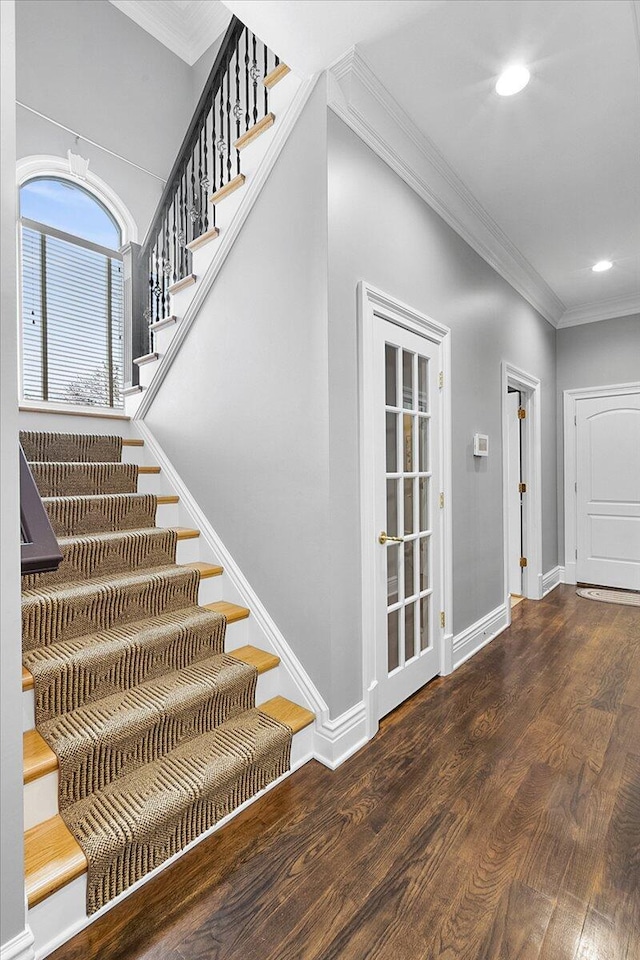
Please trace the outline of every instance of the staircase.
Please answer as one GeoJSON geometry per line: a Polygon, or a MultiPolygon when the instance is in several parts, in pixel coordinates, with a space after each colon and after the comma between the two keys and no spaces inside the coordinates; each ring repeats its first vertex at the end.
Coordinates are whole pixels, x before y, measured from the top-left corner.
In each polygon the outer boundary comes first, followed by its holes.
{"type": "Polygon", "coordinates": [[[23,680],[26,886],[31,924],[38,940],[54,945],[64,939],[63,930],[83,922],[71,906],[71,891],[83,893],[87,916],[96,912],[210,830],[288,770],[301,732],[313,722],[314,714],[277,693],[279,657],[245,642],[238,632],[250,616],[250,609],[216,596],[215,584],[224,580],[222,566],[197,558],[198,530],[179,525],[155,526],[158,512],[168,519],[179,504],[176,494],[151,492],[160,479],[160,467],[134,462],[145,452],[141,438],[23,431],[21,441],[64,557],[56,572],[23,576],[23,680]]]}

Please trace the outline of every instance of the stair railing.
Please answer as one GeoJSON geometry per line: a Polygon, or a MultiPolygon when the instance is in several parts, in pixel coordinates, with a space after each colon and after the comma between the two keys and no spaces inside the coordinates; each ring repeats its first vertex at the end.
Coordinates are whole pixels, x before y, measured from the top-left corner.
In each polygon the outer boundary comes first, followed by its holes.
{"type": "MultiPolygon", "coordinates": [[[[145,270],[148,285],[143,312],[145,323],[143,330],[169,314],[169,291],[171,286],[191,272],[191,255],[187,244],[216,226],[215,206],[209,198],[241,173],[240,151],[233,145],[241,136],[269,112],[269,92],[262,82],[266,75],[279,64],[279,58],[234,16],[224,38],[167,182],[145,240],[140,249],[125,251],[125,287],[130,282],[128,319],[134,343],[132,356],[127,352],[126,362],[135,359],[137,343],[145,337],[135,328],[140,325],[136,313],[141,301],[140,274],[145,270]]],[[[147,331],[148,350],[153,348],[147,331]]],[[[131,382],[136,382],[134,369],[131,382]]]]}
{"type": "Polygon", "coordinates": [[[48,572],[56,570],[62,560],[62,555],[48,516],[21,446],[20,449],[20,498],[21,542],[21,574],[48,572]]]}

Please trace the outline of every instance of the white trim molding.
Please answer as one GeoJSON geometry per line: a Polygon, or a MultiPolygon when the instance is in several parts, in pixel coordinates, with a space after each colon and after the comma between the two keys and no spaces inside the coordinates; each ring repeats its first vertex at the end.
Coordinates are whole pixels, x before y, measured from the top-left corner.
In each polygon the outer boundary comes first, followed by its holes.
{"type": "Polygon", "coordinates": [[[111,0],[112,4],[188,64],[192,66],[217,38],[226,30],[231,18],[231,13],[223,3],[210,0],[184,0],[180,3],[159,3],[155,0],[111,0]]]}
{"type": "Polygon", "coordinates": [[[504,553],[503,564],[505,605],[509,624],[511,619],[508,584],[509,539],[508,482],[508,447],[507,388],[512,386],[521,391],[523,396],[522,405],[525,411],[523,451],[522,455],[523,473],[527,486],[527,492],[524,496],[523,517],[524,548],[527,556],[527,565],[523,570],[523,595],[529,599],[541,599],[543,592],[542,556],[541,429],[541,380],[504,360],[501,365],[502,460],[502,488],[504,535],[504,553]]]}
{"type": "Polygon", "coordinates": [[[640,381],[629,383],[565,390],[563,394],[564,503],[564,523],[565,557],[563,583],[577,584],[577,526],[576,505],[577,457],[576,402],[582,399],[619,396],[640,393],[640,381]]]}
{"type": "Polygon", "coordinates": [[[640,314],[640,296],[636,295],[627,296],[598,301],[567,309],[563,314],[558,325],[558,329],[636,314],[640,314]]]}
{"type": "Polygon", "coordinates": [[[510,623],[510,603],[503,603],[455,636],[453,640],[453,668],[456,669],[473,656],[481,649],[488,644],[507,628],[510,623]]]}
{"type": "Polygon", "coordinates": [[[135,219],[126,205],[119,196],[105,181],[88,169],[85,176],[81,178],[72,174],[69,159],[51,155],[33,155],[18,160],[16,167],[18,188],[28,181],[37,177],[53,177],[66,180],[82,187],[95,196],[112,214],[120,227],[122,238],[122,245],[132,242],[138,243],[138,229],[135,219]]]}
{"type": "Polygon", "coordinates": [[[368,720],[366,703],[362,701],[332,720],[328,718],[317,724],[314,739],[314,757],[333,771],[367,743],[370,738],[368,730],[368,720]]]}
{"type": "Polygon", "coordinates": [[[354,48],[331,67],[329,73],[329,107],[491,266],[555,327],[565,311],[565,305],[481,205],[431,141],[423,134],[375,74],[360,51],[354,48]]]}
{"type": "Polygon", "coordinates": [[[9,941],[0,946],[0,960],[34,960],[35,955],[34,942],[34,936],[28,925],[25,929],[9,941]]]}
{"type": "Polygon", "coordinates": [[[440,675],[449,674],[453,668],[453,636],[451,631],[453,604],[452,463],[451,376],[451,332],[448,327],[378,289],[363,280],[358,285],[358,350],[361,528],[362,581],[362,617],[363,699],[366,709],[367,737],[372,738],[378,729],[377,691],[378,684],[375,643],[376,612],[375,608],[376,544],[371,534],[375,524],[374,490],[371,481],[371,465],[375,460],[375,410],[376,384],[374,364],[375,317],[380,316],[440,345],[440,361],[443,378],[441,398],[441,438],[442,490],[444,494],[444,507],[439,511],[441,518],[441,555],[438,560],[446,627],[441,639],[440,675]]]}
{"type": "Polygon", "coordinates": [[[553,568],[543,575],[543,583],[542,596],[543,598],[563,582],[563,568],[557,565],[553,568]]]}

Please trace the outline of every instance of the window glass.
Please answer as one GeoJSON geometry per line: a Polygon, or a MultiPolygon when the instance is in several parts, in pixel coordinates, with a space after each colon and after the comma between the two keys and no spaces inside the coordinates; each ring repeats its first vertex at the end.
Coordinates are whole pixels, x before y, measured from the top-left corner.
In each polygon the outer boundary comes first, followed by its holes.
{"type": "Polygon", "coordinates": [[[96,198],[81,186],[62,179],[41,177],[29,181],[20,188],[20,216],[30,219],[116,251],[121,245],[121,232],[114,218],[96,198]]]}

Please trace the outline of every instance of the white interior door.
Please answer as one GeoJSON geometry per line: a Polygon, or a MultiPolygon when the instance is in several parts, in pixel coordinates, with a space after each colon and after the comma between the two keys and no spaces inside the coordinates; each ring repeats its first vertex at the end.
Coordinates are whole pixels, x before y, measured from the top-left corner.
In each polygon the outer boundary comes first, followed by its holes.
{"type": "Polygon", "coordinates": [[[522,528],[521,495],[519,487],[521,480],[521,453],[520,420],[518,416],[520,405],[520,392],[511,390],[507,395],[508,439],[508,492],[507,496],[508,510],[508,536],[509,540],[508,559],[508,588],[510,594],[522,595],[522,569],[519,561],[523,555],[522,548],[522,528]]]}
{"type": "Polygon", "coordinates": [[[576,400],[576,460],[577,472],[576,495],[577,522],[576,527],[576,575],[579,582],[636,590],[640,590],[640,394],[576,400]]]}
{"type": "Polygon", "coordinates": [[[379,718],[385,715],[440,672],[442,588],[440,572],[441,543],[440,500],[441,481],[439,368],[440,345],[377,316],[375,349],[377,404],[375,502],[376,530],[371,533],[379,541],[376,557],[376,662],[379,718]]]}

